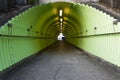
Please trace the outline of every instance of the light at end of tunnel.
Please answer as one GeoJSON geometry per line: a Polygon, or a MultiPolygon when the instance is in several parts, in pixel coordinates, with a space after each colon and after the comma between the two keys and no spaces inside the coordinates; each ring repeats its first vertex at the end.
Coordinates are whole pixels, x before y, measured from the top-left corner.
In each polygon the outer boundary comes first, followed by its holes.
{"type": "Polygon", "coordinates": [[[63,20],[64,19],[60,18],[60,22],[63,22],[63,20]]]}
{"type": "Polygon", "coordinates": [[[56,17],[55,20],[59,20],[59,17],[56,17]]]}
{"type": "Polygon", "coordinates": [[[68,20],[68,18],[67,17],[63,17],[64,20],[68,20]]]}
{"type": "Polygon", "coordinates": [[[65,8],[64,11],[65,14],[69,14],[70,13],[70,9],[69,8],[65,8]]]}
{"type": "Polygon", "coordinates": [[[62,23],[59,24],[62,26],[62,23]]]}
{"type": "Polygon", "coordinates": [[[63,33],[59,33],[58,37],[56,38],[59,40],[64,40],[65,39],[65,35],[64,37],[63,33]]]}
{"type": "Polygon", "coordinates": [[[62,34],[62,26],[60,26],[60,31],[62,34]]]}
{"type": "Polygon", "coordinates": [[[67,22],[63,22],[63,24],[67,24],[67,22]]]}
{"type": "Polygon", "coordinates": [[[53,8],[53,13],[56,14],[58,13],[56,8],[53,8]]]}
{"type": "Polygon", "coordinates": [[[63,10],[59,10],[59,15],[61,18],[63,14],[63,10]]]}

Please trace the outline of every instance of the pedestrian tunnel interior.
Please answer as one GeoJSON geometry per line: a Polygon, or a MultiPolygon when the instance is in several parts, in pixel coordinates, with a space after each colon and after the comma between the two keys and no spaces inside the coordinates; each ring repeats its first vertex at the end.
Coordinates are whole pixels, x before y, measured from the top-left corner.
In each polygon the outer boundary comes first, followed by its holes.
{"type": "Polygon", "coordinates": [[[42,50],[47,47],[51,44],[57,41],[57,36],[61,33],[66,37],[65,40],[70,43],[90,53],[91,54],[96,56],[119,67],[120,65],[120,57],[119,59],[120,53],[120,32],[120,22],[116,19],[108,14],[97,9],[91,6],[90,6],[83,4],[78,3],[60,2],[53,2],[55,3],[50,3],[37,5],[30,8],[24,12],[21,13],[15,17],[10,20],[2,26],[0,28],[0,71],[3,71],[11,66],[12,66],[24,59],[42,50]]]}

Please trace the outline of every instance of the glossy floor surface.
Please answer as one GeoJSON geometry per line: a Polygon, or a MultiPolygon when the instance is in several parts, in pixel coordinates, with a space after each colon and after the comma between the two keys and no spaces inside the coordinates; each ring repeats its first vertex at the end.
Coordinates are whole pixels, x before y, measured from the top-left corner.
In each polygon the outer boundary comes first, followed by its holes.
{"type": "Polygon", "coordinates": [[[77,49],[69,44],[65,42],[57,42],[46,50],[41,53],[35,57],[29,60],[22,64],[18,67],[12,71],[7,75],[6,76],[4,80],[120,80],[120,73],[115,70],[105,65],[97,60],[87,56],[81,51],[77,49]]]}

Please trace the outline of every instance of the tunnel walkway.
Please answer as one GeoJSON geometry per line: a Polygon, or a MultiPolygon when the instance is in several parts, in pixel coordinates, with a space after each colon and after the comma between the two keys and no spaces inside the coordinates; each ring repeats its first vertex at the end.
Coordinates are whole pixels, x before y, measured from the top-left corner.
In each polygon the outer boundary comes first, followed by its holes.
{"type": "Polygon", "coordinates": [[[57,42],[48,49],[47,50],[42,52],[42,55],[41,53],[37,56],[27,61],[20,66],[15,69],[15,71],[11,71],[5,78],[4,80],[120,80],[120,77],[118,72],[109,67],[104,65],[97,60],[94,59],[89,57],[86,55],[81,51],[75,48],[69,44],[65,42],[57,42]]]}

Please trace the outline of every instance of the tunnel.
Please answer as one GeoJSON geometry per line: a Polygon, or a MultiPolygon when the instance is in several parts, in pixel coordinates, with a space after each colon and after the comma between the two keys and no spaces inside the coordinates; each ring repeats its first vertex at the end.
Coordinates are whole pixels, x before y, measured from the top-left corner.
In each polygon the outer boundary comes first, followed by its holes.
{"type": "MultiPolygon", "coordinates": [[[[104,12],[86,4],[79,3],[61,2],[54,2],[52,3],[42,4],[34,6],[14,17],[2,26],[0,28],[0,72],[2,72],[19,63],[23,60],[45,49],[51,45],[55,43],[63,43],[67,44],[72,45],[86,52],[95,57],[99,58],[99,59],[104,61],[115,66],[120,67],[120,53],[119,55],[120,49],[119,50],[120,44],[119,39],[120,35],[119,33],[120,31],[120,27],[119,29],[120,24],[119,20],[116,19],[110,15],[104,12]],[[66,38],[62,41],[58,41],[57,38],[60,33],[62,33],[65,37],[66,38]]],[[[74,80],[81,80],[79,79],[71,79],[74,80]]],[[[113,79],[108,79],[111,80],[113,79]]]]}

